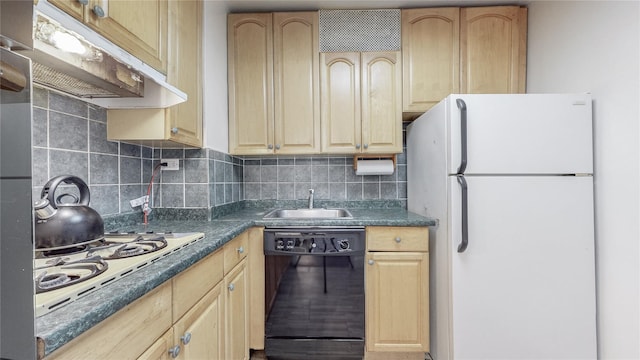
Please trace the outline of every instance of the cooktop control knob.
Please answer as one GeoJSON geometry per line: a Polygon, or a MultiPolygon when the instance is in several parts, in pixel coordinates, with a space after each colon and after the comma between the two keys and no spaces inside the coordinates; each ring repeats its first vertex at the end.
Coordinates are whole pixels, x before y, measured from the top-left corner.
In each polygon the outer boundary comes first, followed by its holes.
{"type": "Polygon", "coordinates": [[[338,249],[336,250],[340,251],[344,251],[349,249],[350,248],[350,244],[348,239],[341,239],[337,241],[338,249]]]}

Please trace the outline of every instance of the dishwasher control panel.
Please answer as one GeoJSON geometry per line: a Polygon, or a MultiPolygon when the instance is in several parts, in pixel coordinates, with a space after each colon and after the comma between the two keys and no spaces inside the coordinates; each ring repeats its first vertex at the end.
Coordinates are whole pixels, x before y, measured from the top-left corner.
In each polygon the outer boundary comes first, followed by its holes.
{"type": "Polygon", "coordinates": [[[347,256],[364,253],[366,248],[364,227],[357,227],[353,228],[266,228],[264,231],[264,254],[316,255],[331,256],[347,256]]]}

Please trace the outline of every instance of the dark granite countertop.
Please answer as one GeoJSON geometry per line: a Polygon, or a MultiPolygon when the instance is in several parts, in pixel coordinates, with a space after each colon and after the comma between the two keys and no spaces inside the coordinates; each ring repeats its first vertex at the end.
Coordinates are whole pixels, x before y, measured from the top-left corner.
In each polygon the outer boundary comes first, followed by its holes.
{"type": "MultiPolygon", "coordinates": [[[[36,333],[39,343],[39,352],[40,356],[49,354],[85,331],[97,324],[216,250],[247,229],[254,226],[431,226],[436,225],[436,220],[423,217],[409,212],[402,208],[349,208],[354,217],[350,219],[274,219],[264,220],[263,216],[273,208],[241,207],[213,220],[199,219],[203,216],[190,216],[183,211],[163,218],[173,218],[174,220],[153,219],[147,226],[143,224],[125,225],[126,230],[143,231],[151,230],[159,232],[170,230],[175,233],[184,232],[201,232],[205,234],[205,238],[181,250],[73,302],[73,306],[64,306],[40,317],[36,318],[36,333]]],[[[114,224],[106,222],[106,231],[119,229],[114,224]]]]}

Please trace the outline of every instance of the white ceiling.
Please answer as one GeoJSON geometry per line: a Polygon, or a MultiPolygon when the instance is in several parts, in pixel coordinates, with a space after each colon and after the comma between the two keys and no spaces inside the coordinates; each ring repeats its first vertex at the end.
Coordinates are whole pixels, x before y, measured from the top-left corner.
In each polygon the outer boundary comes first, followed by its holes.
{"type": "Polygon", "coordinates": [[[330,0],[212,0],[224,3],[227,7],[229,12],[266,11],[293,11],[306,10],[329,9],[364,9],[397,8],[434,7],[455,6],[476,6],[499,5],[524,5],[529,4],[532,0],[496,0],[492,1],[472,0],[460,0],[456,1],[436,0],[330,0]]]}

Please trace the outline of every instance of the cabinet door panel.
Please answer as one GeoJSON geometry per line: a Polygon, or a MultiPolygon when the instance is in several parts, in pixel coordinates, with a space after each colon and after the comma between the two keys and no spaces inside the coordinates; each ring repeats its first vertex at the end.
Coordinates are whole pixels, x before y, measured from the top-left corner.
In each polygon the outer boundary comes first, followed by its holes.
{"type": "Polygon", "coordinates": [[[202,147],[202,87],[201,76],[202,40],[201,36],[202,16],[202,1],[180,1],[174,0],[169,2],[170,23],[169,47],[170,51],[167,78],[169,82],[186,93],[188,97],[187,101],[167,109],[169,120],[166,124],[166,132],[171,140],[185,144],[198,147],[202,147]]]}
{"type": "Polygon", "coordinates": [[[424,352],[429,350],[428,262],[428,253],[414,252],[398,252],[394,253],[378,252],[369,252],[367,256],[366,275],[366,347],[368,351],[410,351],[424,352]]]}
{"type": "Polygon", "coordinates": [[[461,9],[461,93],[523,93],[525,89],[526,43],[526,9],[515,6],[501,6],[497,7],[474,7],[461,9]]]}
{"type": "Polygon", "coordinates": [[[322,120],[322,151],[329,153],[354,153],[360,150],[355,148],[361,144],[361,110],[360,87],[360,53],[321,53],[321,79],[322,109],[321,114],[322,120]]]}
{"type": "Polygon", "coordinates": [[[361,55],[362,69],[362,140],[363,152],[402,152],[402,119],[401,86],[402,76],[400,58],[400,52],[363,52],[361,55]]]}
{"type": "Polygon", "coordinates": [[[215,287],[195,306],[182,318],[174,325],[174,343],[180,345],[182,349],[180,357],[187,360],[206,359],[224,359],[224,307],[223,284],[221,283],[215,287]],[[186,342],[187,337],[190,339],[186,342]]]}
{"type": "Polygon", "coordinates": [[[277,153],[318,153],[320,148],[320,118],[319,103],[318,12],[296,12],[294,13],[274,13],[274,85],[275,141],[277,153]]]}
{"type": "Polygon", "coordinates": [[[229,149],[232,154],[268,154],[274,152],[269,146],[273,147],[272,141],[274,132],[273,125],[273,104],[272,91],[273,75],[272,14],[229,14],[228,19],[228,55],[229,127],[229,149]]]}
{"type": "Polygon", "coordinates": [[[113,42],[151,66],[162,72],[166,72],[167,49],[166,45],[167,31],[167,0],[147,0],[143,1],[123,0],[118,1],[110,0],[92,0],[89,5],[91,9],[95,6],[100,6],[104,11],[104,17],[99,17],[92,10],[88,11],[87,24],[113,42]]]}
{"type": "Polygon", "coordinates": [[[402,31],[403,83],[403,111],[412,112],[425,112],[449,94],[459,92],[459,8],[434,8],[402,10],[402,31]]]}
{"type": "Polygon", "coordinates": [[[225,359],[236,359],[240,360],[249,358],[248,339],[247,291],[247,284],[246,260],[242,260],[225,278],[225,314],[226,318],[225,327],[226,338],[225,349],[225,359]]]}

